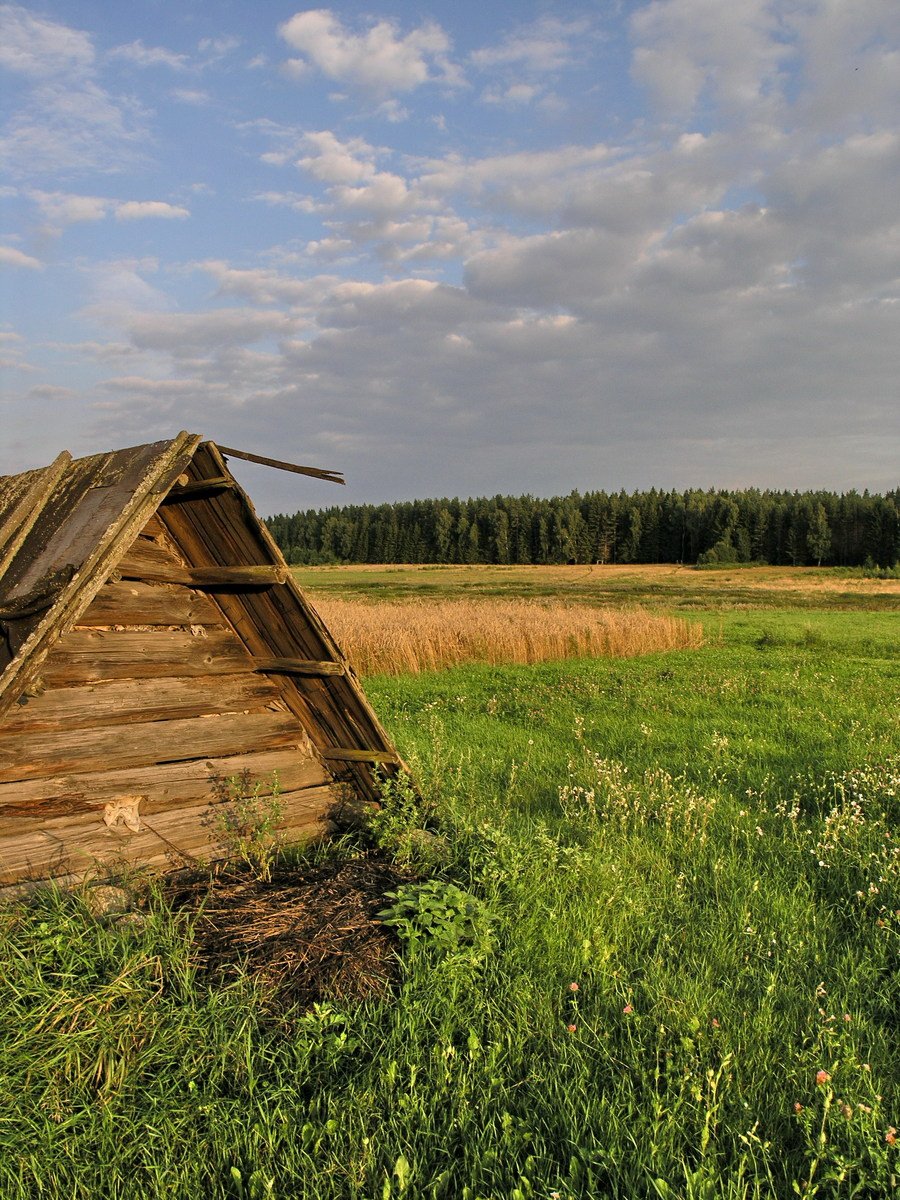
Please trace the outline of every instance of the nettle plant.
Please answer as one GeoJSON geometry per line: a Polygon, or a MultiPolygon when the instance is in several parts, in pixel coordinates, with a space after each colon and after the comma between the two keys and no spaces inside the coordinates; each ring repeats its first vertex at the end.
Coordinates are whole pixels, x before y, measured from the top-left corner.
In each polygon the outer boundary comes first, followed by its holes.
{"type": "Polygon", "coordinates": [[[490,943],[491,922],[490,913],[484,902],[450,882],[434,878],[422,882],[408,884],[384,894],[393,903],[379,912],[378,916],[382,923],[395,929],[398,935],[410,948],[427,944],[448,952],[464,948],[486,952],[490,943]]]}
{"type": "Polygon", "coordinates": [[[280,799],[280,787],[276,771],[270,781],[253,781],[249,771],[245,770],[238,775],[214,780],[213,791],[216,800],[212,815],[227,857],[243,863],[257,879],[268,881],[281,844],[277,826],[284,813],[284,806],[280,799]]]}
{"type": "Polygon", "coordinates": [[[380,807],[366,815],[366,829],[375,846],[391,855],[398,863],[425,871],[433,869],[446,859],[448,849],[446,839],[437,832],[436,805],[422,795],[408,774],[402,773],[395,777],[380,780],[380,807]]]}

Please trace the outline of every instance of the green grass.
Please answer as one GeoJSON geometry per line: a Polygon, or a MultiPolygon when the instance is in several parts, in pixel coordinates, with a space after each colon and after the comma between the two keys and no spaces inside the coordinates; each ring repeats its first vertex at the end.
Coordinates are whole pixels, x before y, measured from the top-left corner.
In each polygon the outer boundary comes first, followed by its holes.
{"type": "Polygon", "coordinates": [[[188,928],[156,900],[146,928],[124,931],[94,921],[78,897],[50,892],[0,913],[0,1195],[4,1197],[279,1197],[283,1200],[598,1198],[708,1200],[799,1196],[881,1198],[893,1193],[900,1175],[892,1128],[900,1125],[897,1036],[900,871],[895,834],[900,816],[900,665],[891,613],[798,609],[730,610],[703,619],[711,641],[702,650],[630,660],[461,669],[436,675],[366,681],[368,694],[441,815],[449,849],[439,875],[478,899],[488,932],[473,940],[415,938],[406,951],[402,986],[393,1002],[278,1018],[248,979],[210,991],[195,974],[188,928]]]}

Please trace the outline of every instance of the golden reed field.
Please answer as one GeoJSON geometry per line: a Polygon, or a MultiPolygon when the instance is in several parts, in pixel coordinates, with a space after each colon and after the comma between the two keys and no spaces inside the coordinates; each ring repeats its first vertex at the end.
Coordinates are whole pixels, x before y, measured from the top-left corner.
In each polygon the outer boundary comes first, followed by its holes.
{"type": "Polygon", "coordinates": [[[680,648],[696,648],[704,642],[702,626],[682,619],[636,609],[618,610],[552,601],[509,599],[434,599],[406,602],[345,600],[319,595],[315,605],[356,670],[362,674],[401,674],[437,670],[470,662],[501,663],[529,663],[578,657],[627,657],[680,648]]]}

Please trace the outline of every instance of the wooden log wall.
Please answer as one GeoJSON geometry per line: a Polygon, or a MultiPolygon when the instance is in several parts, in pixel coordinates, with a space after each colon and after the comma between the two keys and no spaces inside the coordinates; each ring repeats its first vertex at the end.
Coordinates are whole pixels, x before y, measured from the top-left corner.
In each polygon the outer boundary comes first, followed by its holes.
{"type": "Polygon", "coordinates": [[[331,775],[314,752],[302,723],[284,699],[278,678],[261,674],[214,598],[182,583],[189,564],[157,515],[153,517],[74,627],[64,634],[45,662],[40,679],[0,723],[0,886],[31,878],[77,874],[91,869],[97,861],[179,865],[222,855],[221,835],[211,814],[215,777],[228,778],[249,770],[252,779],[267,782],[277,772],[284,811],[282,830],[293,841],[326,828],[328,811],[338,797],[331,775]]]}
{"type": "MultiPolygon", "coordinates": [[[[381,775],[391,775],[403,767],[388,737],[366,699],[355,676],[325,625],[300,591],[290,575],[282,585],[232,594],[225,588],[214,593],[218,605],[246,649],[259,662],[328,663],[319,676],[300,668],[281,689],[282,698],[308,731],[317,750],[361,797],[375,801],[381,793],[372,768],[376,766],[381,775]]],[[[159,509],[158,519],[195,568],[211,569],[232,564],[273,564],[281,561],[280,553],[239,487],[217,490],[202,503],[167,503],[159,509]]],[[[190,489],[207,480],[221,478],[228,469],[214,443],[200,444],[186,473],[186,486],[190,489]]]]}

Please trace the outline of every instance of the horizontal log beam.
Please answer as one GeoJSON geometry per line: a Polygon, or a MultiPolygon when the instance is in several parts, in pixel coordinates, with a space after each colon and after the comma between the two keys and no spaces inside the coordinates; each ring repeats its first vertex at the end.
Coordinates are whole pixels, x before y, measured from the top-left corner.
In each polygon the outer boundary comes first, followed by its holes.
{"type": "Polygon", "coordinates": [[[364,749],[336,747],[327,747],[319,750],[320,755],[328,761],[365,762],[397,764],[400,760],[398,754],[388,751],[379,751],[364,749]]]}
{"type": "Polygon", "coordinates": [[[164,504],[199,498],[233,488],[235,487],[235,481],[227,476],[219,475],[174,486],[163,500],[164,504]]]}
{"type": "Polygon", "coordinates": [[[122,578],[134,578],[142,582],[174,583],[199,588],[263,587],[284,584],[290,576],[289,567],[272,564],[186,568],[164,565],[154,566],[126,567],[121,571],[122,578]]]}
{"type": "Polygon", "coordinates": [[[256,673],[271,674],[284,674],[314,677],[341,676],[345,674],[345,668],[341,662],[283,658],[255,658],[254,663],[254,669],[256,673]]]}

